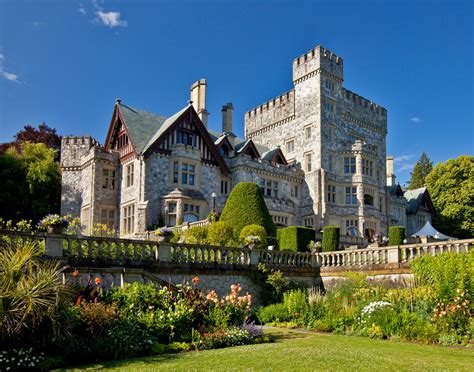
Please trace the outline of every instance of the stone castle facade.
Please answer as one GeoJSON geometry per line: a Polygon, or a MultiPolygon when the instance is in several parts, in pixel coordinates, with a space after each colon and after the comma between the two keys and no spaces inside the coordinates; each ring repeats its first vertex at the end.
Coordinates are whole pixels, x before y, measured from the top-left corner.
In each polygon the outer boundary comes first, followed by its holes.
{"type": "Polygon", "coordinates": [[[232,103],[222,107],[222,132],[208,130],[208,113],[206,109],[206,80],[199,80],[191,86],[190,104],[169,118],[134,108],[117,99],[104,145],[89,137],[66,136],[62,138],[61,159],[62,175],[62,213],[80,216],[83,230],[89,234],[96,223],[104,224],[126,236],[140,234],[160,224],[173,225],[205,219],[211,210],[221,211],[233,186],[242,181],[255,182],[261,186],[270,213],[278,226],[303,225],[319,228],[327,224],[340,226],[342,234],[362,236],[386,235],[391,219],[391,196],[386,181],[386,155],[387,111],[382,107],[348,90],[343,87],[343,59],[320,46],[293,60],[293,89],[245,113],[245,139],[238,138],[233,132],[232,103]]]}

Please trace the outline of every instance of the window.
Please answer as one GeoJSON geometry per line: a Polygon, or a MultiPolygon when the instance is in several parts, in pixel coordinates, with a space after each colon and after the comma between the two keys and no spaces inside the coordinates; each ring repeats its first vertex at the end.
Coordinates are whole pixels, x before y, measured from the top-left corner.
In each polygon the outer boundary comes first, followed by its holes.
{"type": "Polygon", "coordinates": [[[381,212],[382,214],[383,210],[383,199],[381,196],[379,199],[379,212],[381,212]]]}
{"type": "Polygon", "coordinates": [[[288,225],[288,217],[286,216],[273,215],[272,218],[274,222],[274,223],[282,225],[288,225]]]}
{"type": "Polygon", "coordinates": [[[196,172],[195,165],[186,163],[180,163],[176,161],[173,164],[173,183],[178,184],[181,179],[180,185],[186,185],[195,186],[195,174],[196,172]]]}
{"type": "Polygon", "coordinates": [[[306,140],[307,138],[307,140],[311,138],[312,132],[312,127],[310,126],[308,126],[304,128],[305,138],[306,140]]]}
{"type": "Polygon", "coordinates": [[[100,224],[106,225],[108,229],[114,230],[115,228],[115,212],[113,208],[103,208],[101,209],[100,220],[100,224]]]}
{"type": "Polygon", "coordinates": [[[346,220],[345,225],[346,223],[346,235],[354,236],[358,236],[359,235],[358,230],[358,220],[346,220]]]}
{"type": "Polygon", "coordinates": [[[331,184],[327,185],[327,202],[330,203],[335,203],[336,201],[336,186],[334,185],[329,185],[331,184]]]}
{"type": "Polygon", "coordinates": [[[420,228],[424,227],[424,226],[426,222],[426,216],[424,215],[419,215],[421,214],[417,215],[417,224],[418,228],[420,228]]]}
{"type": "Polygon", "coordinates": [[[311,153],[309,153],[305,155],[305,160],[306,170],[307,172],[311,172],[312,170],[312,157],[311,153]]]}
{"type": "Polygon", "coordinates": [[[223,195],[227,195],[228,193],[228,181],[221,181],[221,194],[223,195]]]}
{"type": "Polygon", "coordinates": [[[128,187],[133,186],[134,178],[134,165],[133,163],[126,166],[126,187],[128,187]]]}
{"type": "Polygon", "coordinates": [[[332,173],[333,169],[333,155],[331,154],[330,153],[328,157],[328,161],[329,171],[331,171],[332,173]]]}
{"type": "Polygon", "coordinates": [[[193,146],[194,144],[194,134],[191,132],[184,131],[182,130],[178,130],[177,135],[177,143],[185,144],[186,145],[193,146]]]}
{"type": "Polygon", "coordinates": [[[326,90],[327,89],[331,91],[335,90],[334,89],[334,83],[332,81],[328,80],[326,80],[325,83],[326,90]]]}
{"type": "Polygon", "coordinates": [[[135,207],[134,205],[131,205],[123,207],[123,233],[125,234],[129,234],[133,233],[134,229],[134,223],[135,207]]]}
{"type": "Polygon", "coordinates": [[[264,196],[272,197],[277,198],[278,196],[278,182],[276,181],[269,180],[261,178],[259,182],[261,190],[262,190],[264,196]]]}
{"type": "Polygon", "coordinates": [[[362,159],[362,172],[364,175],[373,176],[373,161],[365,159],[362,159]]]}
{"type": "Polygon", "coordinates": [[[286,142],[286,147],[287,153],[291,153],[294,152],[294,140],[290,140],[286,142]]]}
{"type": "Polygon", "coordinates": [[[345,204],[348,205],[357,205],[357,187],[351,186],[345,188],[345,204]]]}
{"type": "Polygon", "coordinates": [[[82,229],[85,233],[89,233],[90,217],[90,207],[84,207],[81,212],[81,227],[82,229]]]}
{"type": "Polygon", "coordinates": [[[291,189],[291,196],[294,197],[298,197],[298,186],[293,186],[291,189]]]}
{"type": "Polygon", "coordinates": [[[334,112],[334,105],[332,103],[326,102],[324,104],[324,110],[328,112],[334,112]]]}
{"type": "Polygon", "coordinates": [[[313,227],[314,225],[314,219],[312,218],[303,218],[303,225],[306,226],[313,227]]]}
{"type": "Polygon", "coordinates": [[[347,174],[352,174],[356,173],[356,158],[354,157],[344,157],[344,173],[347,174]]]}
{"type": "Polygon", "coordinates": [[[125,133],[123,133],[118,137],[117,142],[117,149],[119,149],[128,145],[129,141],[128,139],[128,135],[125,133]]]}
{"type": "Polygon", "coordinates": [[[107,169],[103,169],[102,186],[102,188],[106,189],[110,189],[114,190],[115,188],[115,171],[113,170],[107,169]]]}
{"type": "Polygon", "coordinates": [[[183,208],[183,212],[193,212],[199,215],[200,211],[200,206],[191,204],[187,204],[185,203],[183,208]]]}
{"type": "Polygon", "coordinates": [[[364,205],[371,206],[375,205],[374,204],[374,198],[373,196],[368,194],[364,194],[364,205]]]}

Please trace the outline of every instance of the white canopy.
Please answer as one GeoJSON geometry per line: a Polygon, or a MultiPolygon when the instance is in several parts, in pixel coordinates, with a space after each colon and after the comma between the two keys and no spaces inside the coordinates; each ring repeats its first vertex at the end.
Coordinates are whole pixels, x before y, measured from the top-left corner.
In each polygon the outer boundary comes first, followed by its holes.
{"type": "Polygon", "coordinates": [[[439,240],[455,240],[458,238],[454,238],[441,233],[434,228],[429,221],[427,221],[421,230],[411,235],[411,236],[415,237],[420,236],[427,236],[432,237],[439,240]]]}

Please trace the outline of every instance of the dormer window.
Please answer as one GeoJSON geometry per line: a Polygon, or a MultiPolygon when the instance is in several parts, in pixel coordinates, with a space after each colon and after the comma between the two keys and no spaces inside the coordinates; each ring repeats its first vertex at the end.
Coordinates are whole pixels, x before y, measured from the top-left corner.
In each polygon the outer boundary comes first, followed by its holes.
{"type": "Polygon", "coordinates": [[[219,148],[219,152],[221,156],[229,156],[229,150],[227,146],[222,146],[219,148]]]}

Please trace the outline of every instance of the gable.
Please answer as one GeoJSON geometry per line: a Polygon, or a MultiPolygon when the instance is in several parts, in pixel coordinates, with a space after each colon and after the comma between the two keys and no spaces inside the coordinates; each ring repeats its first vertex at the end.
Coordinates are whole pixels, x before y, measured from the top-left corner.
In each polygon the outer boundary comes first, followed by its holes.
{"type": "Polygon", "coordinates": [[[238,145],[240,145],[238,149],[235,151],[239,154],[244,154],[249,156],[254,159],[256,158],[260,158],[260,154],[257,149],[254,143],[251,139],[250,139],[245,142],[241,144],[238,145]]]}
{"type": "Polygon", "coordinates": [[[171,154],[173,145],[180,144],[199,149],[201,156],[201,162],[218,166],[224,174],[229,174],[230,170],[218,150],[204,125],[200,119],[192,106],[188,106],[170,118],[166,120],[157,133],[152,138],[146,146],[144,151],[145,157],[154,152],[161,153],[168,155],[171,154]]]}
{"type": "Polygon", "coordinates": [[[270,162],[273,164],[288,165],[288,164],[284,155],[279,147],[277,148],[267,152],[262,155],[262,159],[270,162]]]}

